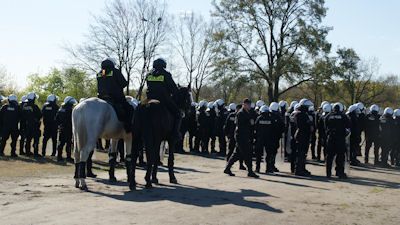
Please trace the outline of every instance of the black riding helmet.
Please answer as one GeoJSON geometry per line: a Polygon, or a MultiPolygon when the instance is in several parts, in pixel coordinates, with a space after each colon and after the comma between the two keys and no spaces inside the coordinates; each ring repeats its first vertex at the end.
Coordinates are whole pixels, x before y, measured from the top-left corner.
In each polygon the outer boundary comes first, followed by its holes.
{"type": "Polygon", "coordinates": [[[159,58],[155,60],[154,60],[153,64],[153,68],[156,69],[165,69],[167,65],[166,61],[164,60],[165,59],[159,58]]]}

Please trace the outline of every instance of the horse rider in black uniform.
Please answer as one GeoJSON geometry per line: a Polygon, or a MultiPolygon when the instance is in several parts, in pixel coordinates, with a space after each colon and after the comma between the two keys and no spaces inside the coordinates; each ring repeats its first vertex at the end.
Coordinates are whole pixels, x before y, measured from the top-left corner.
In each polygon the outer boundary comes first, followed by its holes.
{"type": "MultiPolygon", "coordinates": [[[[124,112],[120,114],[119,118],[124,124],[125,131],[129,133],[132,129],[132,125],[131,121],[133,112],[132,113],[132,108],[126,100],[123,90],[129,84],[125,78],[122,74],[120,70],[115,67],[116,63],[114,59],[108,58],[101,62],[101,71],[97,75],[98,93],[98,97],[103,100],[108,101],[116,108],[122,107],[124,112]]],[[[116,109],[117,114],[118,116],[118,112],[116,109]]]]}
{"type": "Polygon", "coordinates": [[[147,86],[147,97],[149,100],[152,99],[159,100],[172,114],[174,118],[174,124],[173,133],[175,137],[179,139],[180,134],[179,133],[180,125],[182,116],[180,111],[175,102],[173,101],[172,96],[178,92],[178,88],[173,79],[171,73],[165,70],[167,65],[166,61],[161,58],[157,58],[153,63],[153,67],[152,71],[148,74],[146,78],[147,86]]]}

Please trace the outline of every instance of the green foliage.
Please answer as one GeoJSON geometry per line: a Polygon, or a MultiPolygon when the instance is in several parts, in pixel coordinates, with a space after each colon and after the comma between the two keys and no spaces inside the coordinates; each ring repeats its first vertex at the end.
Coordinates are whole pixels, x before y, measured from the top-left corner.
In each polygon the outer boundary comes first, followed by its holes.
{"type": "Polygon", "coordinates": [[[43,104],[45,102],[48,95],[53,94],[57,95],[61,101],[67,96],[71,96],[77,99],[91,97],[96,95],[97,92],[96,79],[89,77],[84,71],[71,67],[60,70],[55,68],[51,70],[49,74],[42,76],[38,74],[33,74],[28,77],[29,83],[26,89],[26,92],[35,91],[39,96],[39,103],[43,104]]]}

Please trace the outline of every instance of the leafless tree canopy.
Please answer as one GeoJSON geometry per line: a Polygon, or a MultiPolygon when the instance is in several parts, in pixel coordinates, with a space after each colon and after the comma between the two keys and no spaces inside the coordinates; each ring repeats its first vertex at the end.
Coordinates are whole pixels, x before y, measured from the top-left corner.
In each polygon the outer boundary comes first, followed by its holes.
{"type": "Polygon", "coordinates": [[[191,12],[187,12],[179,16],[173,33],[174,39],[174,46],[184,65],[186,70],[186,79],[189,84],[191,84],[192,88],[196,101],[198,101],[203,86],[207,78],[211,75],[210,70],[210,65],[214,55],[211,46],[211,40],[213,29],[212,23],[207,23],[202,16],[191,12]]]}

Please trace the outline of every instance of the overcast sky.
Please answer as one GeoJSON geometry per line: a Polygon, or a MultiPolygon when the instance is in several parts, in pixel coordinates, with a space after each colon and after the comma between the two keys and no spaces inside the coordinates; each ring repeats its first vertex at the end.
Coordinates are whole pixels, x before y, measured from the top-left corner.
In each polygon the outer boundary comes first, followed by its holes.
{"type": "MultiPolygon", "coordinates": [[[[26,76],[32,73],[47,73],[51,67],[61,66],[67,56],[62,48],[63,43],[78,44],[84,40],[84,35],[91,21],[91,14],[98,14],[104,6],[104,0],[0,0],[1,5],[0,22],[0,65],[4,66],[13,77],[20,87],[26,86],[26,76]]],[[[325,0],[329,11],[324,23],[329,26],[333,26],[334,30],[330,32],[329,39],[336,49],[337,46],[346,47],[353,47],[363,58],[367,59],[375,57],[380,61],[380,75],[395,74],[400,74],[400,29],[398,29],[400,1],[394,0],[379,1],[375,0],[325,0]]],[[[167,0],[170,12],[176,14],[180,12],[189,10],[200,13],[207,17],[212,8],[211,1],[205,0],[167,0]]]]}

